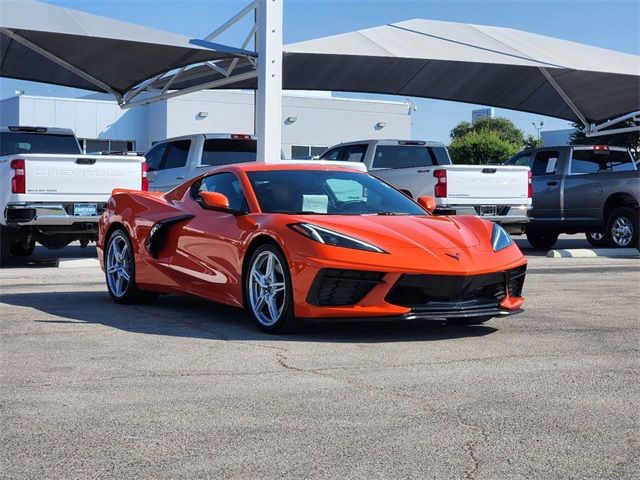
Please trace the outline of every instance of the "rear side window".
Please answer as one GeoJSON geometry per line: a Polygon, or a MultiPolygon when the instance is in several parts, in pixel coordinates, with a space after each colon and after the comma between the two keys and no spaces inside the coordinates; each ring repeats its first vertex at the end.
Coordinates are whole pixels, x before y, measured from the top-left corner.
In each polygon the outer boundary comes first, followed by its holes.
{"type": "Polygon", "coordinates": [[[161,169],[165,169],[180,168],[186,166],[189,151],[191,144],[191,140],[180,140],[178,141],[170,142],[167,147],[168,151],[167,151],[164,163],[161,167],[161,169]]]}
{"type": "Polygon", "coordinates": [[[256,140],[211,139],[205,140],[201,161],[201,166],[214,166],[238,163],[255,162],[256,158],[257,144],[256,140]]]}
{"type": "Polygon", "coordinates": [[[162,160],[166,149],[167,144],[163,143],[155,146],[148,152],[145,155],[146,162],[150,171],[159,170],[161,165],[162,160]]]}
{"type": "Polygon", "coordinates": [[[342,158],[344,161],[357,162],[362,162],[367,149],[367,144],[359,144],[357,145],[350,145],[345,147],[344,153],[342,158]]]}
{"type": "Polygon", "coordinates": [[[73,155],[81,153],[79,145],[74,136],[70,135],[44,134],[25,132],[0,132],[0,156],[19,154],[69,154],[73,155]]]}
{"type": "Polygon", "coordinates": [[[559,156],[559,151],[542,151],[537,153],[531,167],[532,176],[553,175],[557,173],[557,163],[559,156]]]}
{"type": "Polygon", "coordinates": [[[342,154],[344,150],[344,147],[338,147],[340,148],[335,148],[331,150],[330,150],[323,155],[322,155],[321,159],[330,160],[341,160],[342,158],[342,154]]]}
{"type": "Polygon", "coordinates": [[[506,162],[507,165],[518,166],[525,166],[530,167],[532,158],[532,152],[522,153],[517,155],[506,162]]]}
{"type": "Polygon", "coordinates": [[[635,170],[633,159],[627,151],[605,150],[598,150],[589,149],[585,150],[574,150],[572,155],[571,170],[571,174],[581,174],[596,173],[606,171],[611,172],[635,170]]]}
{"type": "Polygon", "coordinates": [[[401,145],[381,145],[376,149],[372,168],[404,168],[450,164],[449,158],[444,147],[409,146],[401,145]]]}

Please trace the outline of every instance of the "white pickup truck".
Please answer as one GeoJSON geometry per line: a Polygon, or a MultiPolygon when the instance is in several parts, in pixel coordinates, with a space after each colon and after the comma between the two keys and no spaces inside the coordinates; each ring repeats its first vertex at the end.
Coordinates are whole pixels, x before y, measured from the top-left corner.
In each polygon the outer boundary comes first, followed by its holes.
{"type": "Polygon", "coordinates": [[[330,148],[320,156],[320,160],[334,160],[364,163],[370,173],[394,186],[414,199],[425,194],[435,197],[437,206],[436,213],[451,215],[459,214],[476,215],[502,224],[510,233],[521,234],[528,219],[528,213],[532,204],[531,176],[529,167],[481,165],[453,165],[445,145],[441,143],[411,140],[363,140],[339,144],[330,148]]]}
{"type": "Polygon", "coordinates": [[[6,264],[10,256],[31,256],[36,241],[48,248],[59,249],[78,239],[83,247],[97,239],[97,222],[111,193],[114,188],[147,189],[145,157],[121,155],[83,155],[72,130],[41,127],[2,127],[0,131],[0,268],[6,264]]]}

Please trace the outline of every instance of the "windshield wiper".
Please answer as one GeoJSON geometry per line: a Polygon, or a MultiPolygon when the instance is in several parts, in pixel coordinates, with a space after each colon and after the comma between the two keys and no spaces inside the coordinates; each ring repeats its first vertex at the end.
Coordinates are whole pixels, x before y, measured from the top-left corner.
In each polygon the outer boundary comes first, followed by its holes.
{"type": "Polygon", "coordinates": [[[408,213],[397,212],[389,211],[383,211],[375,213],[378,215],[385,216],[406,215],[411,215],[408,213]]]}

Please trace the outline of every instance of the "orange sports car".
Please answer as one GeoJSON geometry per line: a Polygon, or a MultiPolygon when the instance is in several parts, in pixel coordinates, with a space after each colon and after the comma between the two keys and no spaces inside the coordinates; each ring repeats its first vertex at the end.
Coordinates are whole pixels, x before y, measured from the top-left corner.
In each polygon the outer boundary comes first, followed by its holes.
{"type": "Polygon", "coordinates": [[[432,197],[421,197],[417,203],[389,185],[366,173],[329,165],[267,164],[252,163],[223,166],[190,180],[167,193],[115,190],[99,223],[98,253],[110,296],[118,303],[134,303],[151,300],[163,293],[189,294],[246,309],[262,330],[273,333],[291,329],[297,318],[316,319],[380,318],[385,319],[441,319],[470,324],[521,312],[523,286],[527,261],[505,230],[496,224],[471,216],[435,216],[428,212],[436,206],[432,197]]]}

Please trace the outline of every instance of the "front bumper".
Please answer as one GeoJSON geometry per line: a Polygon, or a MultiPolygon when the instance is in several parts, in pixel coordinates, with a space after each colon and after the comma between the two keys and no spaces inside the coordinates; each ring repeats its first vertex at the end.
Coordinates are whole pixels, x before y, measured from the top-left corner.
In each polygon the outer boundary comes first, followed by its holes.
{"type": "Polygon", "coordinates": [[[6,225],[11,226],[69,226],[80,223],[88,223],[97,224],[103,206],[97,203],[97,215],[87,216],[83,216],[73,215],[73,203],[25,203],[23,204],[11,204],[6,207],[4,213],[4,218],[6,225]]]}

